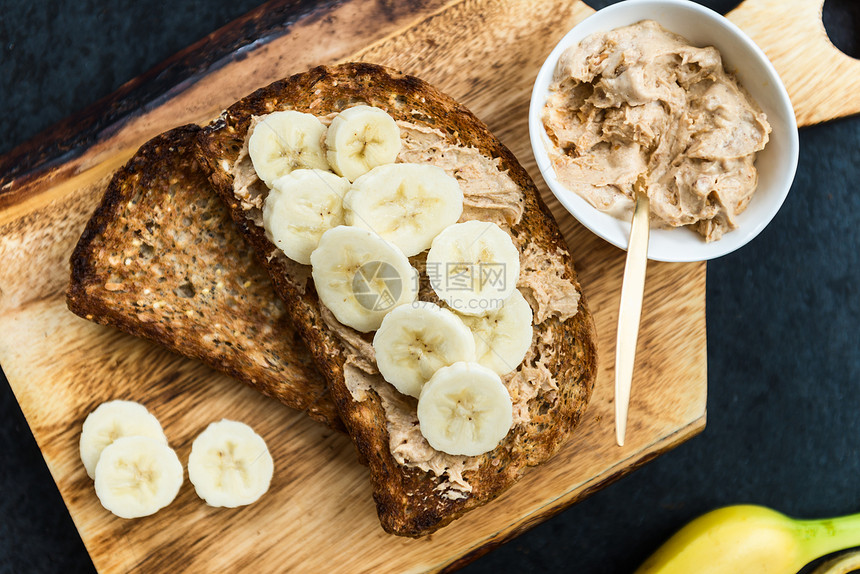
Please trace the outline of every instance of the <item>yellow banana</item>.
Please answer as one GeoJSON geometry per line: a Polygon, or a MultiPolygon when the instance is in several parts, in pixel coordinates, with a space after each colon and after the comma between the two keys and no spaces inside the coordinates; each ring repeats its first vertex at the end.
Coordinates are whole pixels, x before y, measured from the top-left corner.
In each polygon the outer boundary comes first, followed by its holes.
{"type": "Polygon", "coordinates": [[[795,520],[768,508],[750,505],[740,505],[722,508],[708,513],[694,520],[679,531],[662,546],[638,569],[636,574],[734,574],[745,573],[768,574],[795,574],[811,561],[835,551],[860,545],[860,514],[833,519],[815,520],[795,520]]]}

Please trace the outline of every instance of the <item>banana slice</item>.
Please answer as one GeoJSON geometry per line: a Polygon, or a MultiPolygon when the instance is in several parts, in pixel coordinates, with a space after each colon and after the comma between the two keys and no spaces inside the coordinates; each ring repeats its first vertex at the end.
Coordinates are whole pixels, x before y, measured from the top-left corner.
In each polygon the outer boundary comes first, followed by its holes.
{"type": "Polygon", "coordinates": [[[102,505],[108,510],[119,517],[129,519],[151,515],[172,502],[178,493],[183,481],[183,467],[176,454],[168,445],[158,440],[146,437],[135,436],[119,438],[103,450],[95,470],[95,491],[102,505]]]}
{"type": "Polygon", "coordinates": [[[469,221],[449,226],[434,239],[428,254],[426,266],[431,285],[438,296],[457,312],[466,315],[479,316],[501,308],[503,303],[515,290],[520,268],[519,253],[510,236],[493,222],[469,221]]]}
{"type": "Polygon", "coordinates": [[[331,122],[325,140],[328,162],[336,173],[353,181],[373,168],[380,165],[394,162],[400,150],[401,145],[399,128],[394,119],[382,109],[365,105],[358,105],[340,112],[331,122]]]}
{"type": "Polygon", "coordinates": [[[312,114],[290,110],[271,113],[262,117],[253,129],[248,142],[248,150],[254,169],[259,177],[270,189],[277,179],[297,169],[308,168],[329,171],[329,166],[323,144],[326,132],[325,126],[312,114]]]}
{"type": "Polygon", "coordinates": [[[142,405],[136,402],[121,400],[115,400],[103,403],[87,416],[83,424],[79,445],[81,459],[90,478],[95,478],[95,470],[100,457],[104,449],[119,438],[130,436],[142,436],[154,439],[167,445],[167,439],[158,420],[142,405]]]}
{"type": "Polygon", "coordinates": [[[407,256],[415,255],[429,248],[434,238],[447,227],[456,223],[463,212],[463,193],[456,179],[450,176],[440,167],[428,164],[397,163],[379,166],[355,180],[351,189],[344,198],[346,225],[353,225],[374,231],[382,237],[398,246],[407,256]]]}
{"type": "Polygon", "coordinates": [[[498,375],[491,370],[477,363],[459,362],[441,369],[424,385],[418,402],[417,413],[421,433],[434,449],[454,455],[476,456],[494,449],[507,434],[512,425],[512,402],[509,394],[498,375]]]}
{"type": "Polygon", "coordinates": [[[343,198],[350,186],[349,181],[330,172],[316,169],[298,169],[275,180],[271,191],[266,198],[263,208],[263,224],[269,239],[291,259],[305,265],[310,264],[310,254],[317,247],[320,238],[324,232],[343,223],[343,198]]]}
{"type": "Polygon", "coordinates": [[[533,313],[530,305],[516,288],[511,296],[504,300],[502,307],[483,316],[461,316],[462,321],[471,331],[474,337],[477,362],[500,375],[504,375],[516,369],[523,360],[532,343],[533,333],[533,313]]]}
{"type": "Polygon", "coordinates": [[[260,498],[269,488],[274,469],[273,462],[265,441],[246,424],[225,419],[210,425],[194,440],[188,462],[189,479],[193,484],[198,495],[211,506],[231,508],[251,504],[260,498]]]}
{"type": "Polygon", "coordinates": [[[341,226],[326,231],[321,238],[318,246],[311,255],[312,274],[317,292],[321,301],[341,323],[362,332],[369,332],[379,328],[385,315],[397,306],[415,301],[418,289],[418,275],[406,257],[397,247],[369,231],[355,227],[341,226]]]}
{"type": "Polygon", "coordinates": [[[260,498],[269,488],[274,469],[273,462],[265,441],[246,424],[226,419],[212,423],[194,440],[188,462],[189,479],[192,483],[198,496],[211,506],[232,508],[251,504],[260,498]]]}
{"type": "Polygon", "coordinates": [[[403,394],[418,397],[424,384],[432,377],[439,368],[461,361],[475,361],[475,342],[469,329],[457,315],[430,302],[419,301],[409,305],[402,305],[386,315],[374,337],[373,344],[378,368],[383,377],[403,394]]]}

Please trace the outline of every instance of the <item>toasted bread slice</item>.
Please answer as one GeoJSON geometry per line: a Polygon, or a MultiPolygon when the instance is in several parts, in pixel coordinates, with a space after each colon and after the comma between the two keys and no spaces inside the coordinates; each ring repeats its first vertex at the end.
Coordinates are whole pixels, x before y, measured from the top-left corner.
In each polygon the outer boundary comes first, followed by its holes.
{"type": "MultiPolygon", "coordinates": [[[[489,501],[513,484],[527,467],[537,465],[553,455],[579,421],[591,394],[596,374],[596,340],[593,321],[581,293],[571,259],[556,224],[526,171],[480,120],[462,106],[419,79],[372,64],[347,64],[334,67],[319,67],[261,89],[230,107],[199,135],[200,159],[243,232],[260,254],[297,327],[328,379],[340,414],[359,451],[369,464],[378,514],[385,531],[415,538],[432,532],[466,512],[489,501]],[[427,156],[460,179],[465,197],[464,219],[496,220],[510,234],[521,253],[520,289],[533,308],[536,326],[532,347],[518,370],[503,378],[515,402],[515,425],[496,449],[478,457],[450,457],[421,445],[430,458],[403,453],[400,446],[423,441],[418,428],[414,399],[400,395],[375,372],[371,334],[362,334],[341,325],[319,301],[308,268],[288,260],[267,238],[261,225],[260,200],[268,191],[258,180],[241,202],[234,190],[234,175],[240,175],[238,189],[248,182],[246,137],[253,118],[278,110],[294,109],[324,118],[358,103],[381,107],[400,123],[405,150],[412,146],[408,161],[427,156]],[[475,166],[457,166],[458,158],[474,162],[508,187],[476,197],[482,182],[469,180],[475,166]],[[553,298],[556,291],[571,295],[566,299],[553,298]]],[[[426,280],[422,279],[418,298],[437,301],[426,280]]],[[[409,259],[421,271],[425,253],[409,259]]]]}
{"type": "Polygon", "coordinates": [[[343,429],[324,379],[314,367],[312,357],[294,329],[282,301],[275,294],[265,270],[258,263],[196,161],[191,148],[199,128],[191,125],[168,131],[145,144],[113,178],[98,209],[91,218],[71,258],[71,280],[67,295],[68,308],[79,316],[151,340],[185,356],[195,358],[338,430],[343,429]]]}

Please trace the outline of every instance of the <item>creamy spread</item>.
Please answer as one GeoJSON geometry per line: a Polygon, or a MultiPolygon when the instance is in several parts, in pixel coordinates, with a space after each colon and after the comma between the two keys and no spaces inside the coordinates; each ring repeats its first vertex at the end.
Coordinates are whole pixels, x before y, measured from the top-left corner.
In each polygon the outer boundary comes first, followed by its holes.
{"type": "MultiPolygon", "coordinates": [[[[479,466],[483,458],[447,454],[433,449],[420,432],[416,410],[417,400],[402,394],[384,380],[377,370],[370,335],[360,333],[342,324],[321,304],[321,317],[330,330],[338,337],[345,350],[344,374],[346,386],[355,401],[365,401],[371,391],[379,397],[385,413],[391,453],[399,464],[420,469],[445,478],[436,488],[447,498],[454,500],[466,497],[472,489],[465,475],[479,466]]],[[[402,146],[397,162],[436,164],[458,180],[464,195],[464,210],[460,221],[479,220],[495,222],[507,232],[522,219],[525,201],[523,191],[500,166],[499,160],[485,156],[475,148],[451,144],[441,131],[399,120],[402,146]]],[[[526,237],[512,237],[520,250],[521,271],[517,286],[532,306],[535,326],[554,316],[563,321],[577,314],[580,294],[573,283],[564,277],[564,251],[545,252],[529,244],[526,237]]],[[[514,433],[517,425],[530,421],[529,401],[542,392],[555,401],[557,384],[548,364],[555,352],[548,331],[535,330],[535,339],[520,367],[501,378],[512,398],[514,433]]],[[[247,151],[247,137],[245,144],[229,170],[234,179],[234,193],[247,215],[255,224],[262,226],[261,210],[268,189],[257,177],[247,151]]],[[[418,299],[427,300],[435,298],[424,273],[418,299]]],[[[291,262],[290,271],[309,276],[309,267],[291,262]]],[[[423,253],[409,259],[419,271],[423,268],[423,253]]],[[[326,124],[331,122],[332,115],[319,118],[326,124]]],[[[250,125],[252,130],[258,121],[255,117],[250,125]]]]}
{"type": "Polygon", "coordinates": [[[630,217],[637,189],[650,197],[651,224],[658,227],[690,226],[708,241],[719,240],[724,232],[737,228],[736,216],[746,208],[757,186],[755,154],[766,146],[771,129],[761,108],[723,67],[720,54],[714,47],[698,48],[652,21],[643,21],[633,25],[593,35],[565,51],[559,60],[543,114],[543,122],[552,142],[549,151],[558,180],[597,208],[619,217],[630,217]]]}

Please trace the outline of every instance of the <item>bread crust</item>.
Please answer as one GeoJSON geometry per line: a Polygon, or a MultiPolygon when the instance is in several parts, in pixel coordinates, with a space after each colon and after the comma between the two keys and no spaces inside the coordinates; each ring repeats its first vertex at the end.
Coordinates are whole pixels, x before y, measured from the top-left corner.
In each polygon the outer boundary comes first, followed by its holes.
{"type": "Polygon", "coordinates": [[[68,308],[79,316],[155,342],[175,352],[199,360],[227,374],[337,430],[344,430],[323,378],[272,287],[266,271],[259,265],[195,158],[192,148],[200,127],[189,125],[170,130],[146,143],[112,179],[101,202],[86,227],[70,259],[71,277],[67,295],[68,308]]]}
{"type": "Polygon", "coordinates": [[[391,454],[386,419],[380,399],[372,390],[365,401],[354,400],[344,380],[345,348],[321,318],[320,303],[308,273],[299,278],[290,276],[288,265],[265,235],[263,228],[250,224],[233,193],[233,178],[227,167],[238,157],[252,117],[287,108],[324,116],[360,102],[384,108],[394,118],[440,130],[451,143],[475,147],[485,156],[498,158],[501,170],[506,170],[526,196],[523,219],[512,229],[517,246],[532,245],[548,253],[562,252],[566,276],[579,287],[572,261],[556,224],[533,182],[511,153],[472,112],[420,79],[372,64],[353,63],[332,67],[318,67],[262,88],[227,109],[221,116],[201,131],[198,141],[201,164],[209,171],[212,182],[255,250],[262,255],[279,295],[284,298],[296,326],[310,348],[322,373],[330,379],[332,396],[361,457],[365,458],[370,468],[374,497],[383,529],[397,535],[417,537],[431,533],[472,509],[488,502],[510,487],[527,467],[542,463],[554,454],[580,420],[591,395],[597,371],[596,337],[593,320],[584,297],[579,302],[579,313],[563,322],[552,316],[535,328],[540,334],[551,338],[556,352],[548,364],[559,385],[555,402],[549,393],[540,394],[529,402],[530,422],[516,426],[496,450],[481,456],[480,468],[464,475],[474,490],[465,499],[451,500],[435,489],[443,480],[430,473],[398,464],[391,454]]]}

